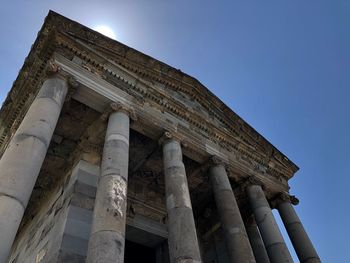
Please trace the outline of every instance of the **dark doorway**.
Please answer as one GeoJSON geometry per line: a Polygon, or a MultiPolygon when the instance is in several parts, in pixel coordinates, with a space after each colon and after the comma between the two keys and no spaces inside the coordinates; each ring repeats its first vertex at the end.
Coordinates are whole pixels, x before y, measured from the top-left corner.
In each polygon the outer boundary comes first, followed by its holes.
{"type": "Polygon", "coordinates": [[[125,250],[124,263],[136,263],[140,262],[145,263],[155,263],[156,261],[156,250],[152,248],[143,245],[130,241],[126,240],[125,246],[125,250]]]}

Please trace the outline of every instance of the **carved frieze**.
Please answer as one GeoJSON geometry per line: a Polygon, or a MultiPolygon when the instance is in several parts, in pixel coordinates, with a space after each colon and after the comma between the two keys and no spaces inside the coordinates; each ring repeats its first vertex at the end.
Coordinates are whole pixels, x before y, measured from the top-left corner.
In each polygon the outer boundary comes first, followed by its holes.
{"type": "Polygon", "coordinates": [[[10,129],[16,130],[20,121],[20,112],[25,112],[22,105],[26,105],[28,94],[36,94],[47,61],[51,56],[53,51],[58,52],[71,60],[76,57],[79,61],[81,67],[119,88],[134,98],[141,105],[147,103],[161,112],[168,113],[181,121],[173,125],[181,125],[190,131],[201,135],[204,140],[212,141],[221,148],[229,152],[234,152],[234,156],[244,162],[257,172],[263,174],[268,174],[277,178],[282,177],[289,179],[298,168],[279,152],[260,135],[220,101],[208,90],[196,80],[183,73],[117,42],[109,39],[79,24],[52,12],[48,17],[38,38],[11,92],[0,113],[0,119],[2,126],[6,127],[0,135],[0,143],[2,151],[9,139],[10,129]],[[11,96],[25,100],[20,102],[9,101],[11,96]],[[29,82],[32,88],[19,89],[19,85],[28,85],[29,82]],[[34,66],[27,71],[29,64],[34,66]],[[19,111],[13,113],[14,107],[19,111]],[[32,78],[28,81],[22,81],[27,78],[32,78]]]}

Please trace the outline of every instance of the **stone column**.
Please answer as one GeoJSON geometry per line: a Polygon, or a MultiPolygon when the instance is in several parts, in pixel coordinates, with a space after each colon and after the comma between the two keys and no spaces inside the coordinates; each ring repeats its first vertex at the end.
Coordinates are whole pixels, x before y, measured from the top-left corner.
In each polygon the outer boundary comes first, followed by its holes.
{"type": "Polygon", "coordinates": [[[124,263],[125,232],[127,192],[128,170],[129,148],[129,126],[130,122],[129,115],[126,108],[118,104],[112,104],[113,112],[109,116],[101,166],[101,173],[98,184],[94,207],[92,227],[89,242],[86,262],[91,263],[103,262],[104,263],[124,263]]]}
{"type": "Polygon", "coordinates": [[[292,201],[295,205],[299,202],[296,198],[283,193],[279,196],[279,200],[277,202],[277,208],[279,212],[287,231],[300,262],[305,263],[320,263],[321,261],[315,249],[304,228],[300,220],[293,207],[292,201]]]}
{"type": "Polygon", "coordinates": [[[53,75],[44,82],[40,90],[6,149],[0,161],[0,231],[1,235],[0,248],[0,262],[5,262],[8,256],[17,231],[43,162],[55,128],[68,90],[67,81],[58,77],[58,75],[53,75]]]}
{"type": "Polygon", "coordinates": [[[217,208],[220,218],[221,224],[224,234],[228,251],[230,262],[235,263],[247,263],[256,262],[253,254],[245,228],[235,197],[224,166],[214,158],[211,160],[214,164],[209,169],[209,175],[212,185],[217,208]]]}
{"type": "Polygon", "coordinates": [[[264,244],[262,239],[258,228],[254,219],[253,218],[249,218],[246,222],[246,229],[255,258],[256,262],[259,263],[270,263],[270,261],[264,244]]]}
{"type": "Polygon", "coordinates": [[[287,263],[294,262],[288,250],[274,217],[268,202],[262,189],[261,185],[248,185],[247,188],[247,192],[252,210],[253,212],[263,240],[271,263],[287,263]]]}
{"type": "Polygon", "coordinates": [[[171,263],[197,263],[201,262],[200,254],[192,208],[188,186],[185,169],[182,159],[182,153],[180,143],[176,140],[167,132],[163,142],[163,157],[166,192],[166,204],[168,216],[168,239],[170,258],[171,263]]]}

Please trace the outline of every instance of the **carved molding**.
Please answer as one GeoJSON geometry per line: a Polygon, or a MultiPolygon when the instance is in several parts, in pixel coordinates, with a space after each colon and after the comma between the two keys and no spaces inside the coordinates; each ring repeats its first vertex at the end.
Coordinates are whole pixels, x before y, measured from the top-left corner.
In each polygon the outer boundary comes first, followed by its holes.
{"type": "Polygon", "coordinates": [[[132,120],[136,121],[137,119],[136,113],[135,113],[134,109],[120,102],[114,102],[110,103],[101,115],[101,119],[105,121],[107,120],[111,113],[112,114],[114,112],[123,112],[127,114],[132,120]]]}
{"type": "Polygon", "coordinates": [[[46,75],[49,77],[56,75],[57,75],[62,72],[62,70],[58,64],[54,61],[55,60],[51,58],[51,59],[48,60],[45,71],[46,75]]]}
{"type": "Polygon", "coordinates": [[[226,170],[228,174],[228,165],[226,161],[219,157],[215,155],[213,155],[209,158],[208,165],[209,166],[223,166],[226,170]]]}
{"type": "Polygon", "coordinates": [[[249,186],[253,185],[257,185],[261,186],[264,191],[266,187],[263,182],[254,176],[249,176],[249,177],[245,179],[238,182],[237,184],[242,191],[245,192],[246,188],[249,186]]]}
{"type": "MultiPolygon", "coordinates": [[[[238,153],[253,165],[255,170],[263,174],[267,173],[274,176],[276,178],[284,177],[287,181],[292,174],[290,170],[282,169],[275,162],[273,168],[268,164],[272,161],[270,159],[266,159],[266,155],[258,156],[258,152],[254,147],[244,144],[248,141],[240,141],[225,131],[219,129],[208,120],[206,120],[194,112],[192,112],[180,105],[169,97],[168,96],[165,100],[160,98],[166,96],[166,94],[153,94],[141,87],[132,83],[98,62],[84,52],[79,51],[75,46],[77,44],[65,38],[61,38],[59,45],[70,50],[74,55],[79,57],[85,61],[89,61],[89,67],[92,68],[96,67],[100,72],[102,68],[106,74],[111,75],[121,80],[126,86],[120,85],[117,86],[140,101],[139,97],[143,97],[142,104],[146,100],[150,100],[156,103],[160,109],[170,112],[194,126],[190,128],[202,135],[207,133],[207,139],[209,139],[230,152],[234,151],[238,153]]],[[[182,143],[186,148],[186,143],[183,139],[182,143]]],[[[103,74],[101,78],[108,80],[103,74]]],[[[152,92],[156,92],[154,89],[152,92]]]]}
{"type": "MultiPolygon", "coordinates": [[[[191,126],[192,130],[230,152],[235,152],[235,156],[255,167],[256,171],[262,174],[268,174],[278,178],[284,177],[287,181],[298,168],[292,163],[241,119],[216,98],[198,82],[192,78],[166,65],[127,47],[115,41],[109,40],[72,21],[53,13],[49,15],[29,55],[16,81],[16,83],[8,96],[25,99],[22,105],[26,105],[28,94],[37,92],[38,82],[42,81],[41,73],[46,67],[46,63],[54,50],[60,50],[70,57],[76,56],[82,59],[85,68],[107,81],[112,83],[117,80],[119,87],[132,96],[139,102],[143,104],[146,100],[151,101],[159,108],[187,121],[191,126]],[[158,82],[175,91],[184,93],[202,106],[210,114],[207,119],[198,113],[169,97],[164,97],[165,93],[154,89],[150,92],[137,82],[131,82],[107,66],[112,63],[108,61],[113,61],[114,65],[119,65],[128,70],[140,81],[144,80],[150,83],[158,82]],[[97,60],[84,51],[93,45],[97,49],[102,50],[107,54],[111,54],[106,61],[102,59],[97,60]],[[18,94],[19,83],[31,83],[32,89],[22,89],[21,95],[18,94]],[[212,123],[213,118],[219,120],[224,128],[220,128],[212,123]],[[31,71],[26,70],[29,64],[37,65],[36,69],[31,71]],[[27,75],[34,78],[29,81],[24,81],[27,75]]],[[[5,130],[0,134],[1,151],[6,147],[9,138],[8,128],[16,130],[18,123],[18,116],[24,106],[20,107],[7,99],[0,113],[0,121],[6,120],[5,130]],[[12,113],[15,108],[20,112],[12,113]],[[7,117],[9,112],[13,117],[7,117]]],[[[182,142],[185,147],[186,143],[182,138],[182,142]]]]}
{"type": "Polygon", "coordinates": [[[129,115],[129,117],[133,120],[137,120],[136,114],[133,108],[130,107],[125,105],[125,104],[118,102],[114,102],[110,104],[112,111],[117,112],[123,112],[129,115]]]}
{"type": "Polygon", "coordinates": [[[280,192],[282,193],[278,193],[274,198],[272,198],[270,202],[271,206],[271,207],[275,208],[278,207],[279,204],[283,203],[288,202],[294,205],[298,205],[299,203],[299,199],[295,197],[297,196],[291,195],[287,192],[280,192]]]}
{"type": "Polygon", "coordinates": [[[174,140],[180,142],[182,145],[182,138],[175,132],[165,131],[161,137],[160,137],[158,141],[160,145],[162,145],[168,141],[170,140],[174,140]]]}

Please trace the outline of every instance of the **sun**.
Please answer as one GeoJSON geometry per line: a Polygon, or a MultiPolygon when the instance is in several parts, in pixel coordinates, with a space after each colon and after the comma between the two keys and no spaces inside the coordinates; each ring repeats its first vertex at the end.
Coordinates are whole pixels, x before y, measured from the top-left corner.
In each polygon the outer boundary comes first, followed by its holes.
{"type": "Polygon", "coordinates": [[[114,31],[109,26],[103,25],[99,25],[101,26],[97,26],[93,28],[96,31],[110,38],[115,39],[116,39],[116,35],[114,31]]]}

